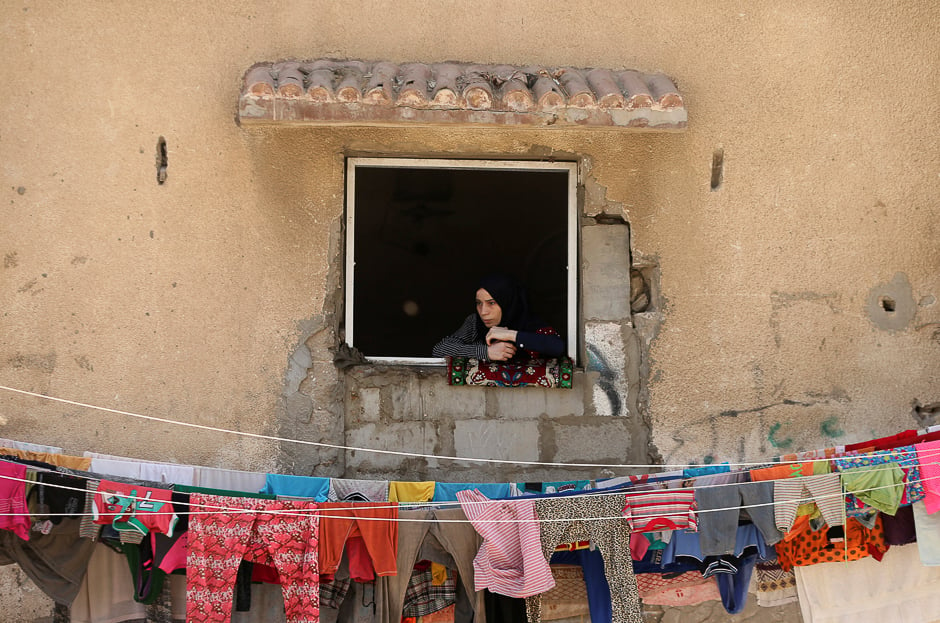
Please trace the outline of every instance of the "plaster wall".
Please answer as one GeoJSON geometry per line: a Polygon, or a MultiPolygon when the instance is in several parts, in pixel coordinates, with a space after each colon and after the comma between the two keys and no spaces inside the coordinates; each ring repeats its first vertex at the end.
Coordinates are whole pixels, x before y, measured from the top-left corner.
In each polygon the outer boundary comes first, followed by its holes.
{"type": "MultiPolygon", "coordinates": [[[[787,451],[853,441],[935,422],[940,368],[939,150],[937,4],[932,2],[756,2],[564,3],[479,1],[435,4],[405,0],[394,4],[311,2],[131,5],[25,2],[0,5],[3,95],[0,99],[0,314],[0,384],[127,412],[258,434],[440,454],[489,452],[541,461],[642,462],[660,453],[666,463],[758,459],[787,451]],[[581,161],[583,225],[582,246],[584,337],[610,356],[614,390],[626,408],[613,416],[599,367],[588,363],[569,394],[448,388],[437,372],[333,365],[341,338],[343,163],[345,155],[376,155],[544,158],[560,155],[581,161]],[[257,60],[325,57],[618,67],[665,72],[675,80],[691,113],[684,133],[460,128],[370,128],[238,127],[233,120],[242,74],[257,60]],[[619,275],[627,298],[631,267],[649,278],[651,311],[627,315],[616,304],[589,318],[619,275]],[[591,258],[618,226],[590,220],[599,215],[617,215],[629,227],[612,268],[595,269],[608,254],[591,258]],[[162,135],[167,144],[167,181],[157,184],[156,145],[162,135]],[[723,150],[722,182],[712,189],[713,155],[723,150]]],[[[568,472],[356,455],[178,426],[0,391],[0,436],[131,456],[235,468],[325,474],[556,479],[568,472]]]]}

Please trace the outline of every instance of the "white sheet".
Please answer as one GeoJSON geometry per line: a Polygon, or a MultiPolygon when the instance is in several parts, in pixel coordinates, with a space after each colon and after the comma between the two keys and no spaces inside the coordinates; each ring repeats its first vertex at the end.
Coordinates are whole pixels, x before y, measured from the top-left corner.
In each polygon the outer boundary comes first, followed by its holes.
{"type": "Polygon", "coordinates": [[[880,563],[871,557],[851,562],[832,562],[796,568],[797,587],[804,623],[858,623],[862,621],[889,621],[893,623],[934,623],[940,621],[940,567],[926,567],[921,565],[917,545],[892,546],[880,563]]]}

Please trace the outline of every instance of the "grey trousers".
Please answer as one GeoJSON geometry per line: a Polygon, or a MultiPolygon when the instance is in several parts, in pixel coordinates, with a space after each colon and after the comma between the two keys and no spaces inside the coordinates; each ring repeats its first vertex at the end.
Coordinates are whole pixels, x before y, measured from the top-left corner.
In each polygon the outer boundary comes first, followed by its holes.
{"type": "Polygon", "coordinates": [[[473,561],[483,540],[468,521],[462,509],[430,509],[411,511],[399,511],[397,563],[397,575],[376,578],[376,623],[400,623],[406,589],[416,561],[426,559],[457,569],[459,578],[455,616],[455,623],[485,623],[485,608],[483,591],[475,591],[473,584],[474,576],[473,561]],[[437,520],[458,520],[452,522],[437,520]]]}
{"type": "Polygon", "coordinates": [[[698,517],[699,535],[702,554],[706,556],[731,555],[735,554],[735,541],[741,506],[747,506],[746,511],[768,545],[775,545],[785,536],[776,527],[773,502],[774,481],[762,481],[758,482],[695,488],[695,498],[699,512],[698,517]]]}

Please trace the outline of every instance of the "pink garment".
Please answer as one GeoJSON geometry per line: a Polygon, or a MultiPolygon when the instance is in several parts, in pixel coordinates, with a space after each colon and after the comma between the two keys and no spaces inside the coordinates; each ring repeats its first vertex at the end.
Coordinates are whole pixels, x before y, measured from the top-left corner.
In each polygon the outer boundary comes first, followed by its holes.
{"type": "Polygon", "coordinates": [[[483,537],[483,542],[473,562],[475,590],[479,591],[485,589],[505,596],[521,598],[537,595],[554,587],[555,583],[549,564],[542,552],[539,522],[533,499],[500,500],[491,501],[484,495],[475,489],[456,492],[464,512],[476,530],[483,537]]]}
{"type": "Polygon", "coordinates": [[[650,541],[643,533],[637,532],[631,533],[630,542],[631,558],[634,560],[642,560],[648,551],[650,545],[650,541]]]}
{"type": "Polygon", "coordinates": [[[25,490],[26,466],[6,461],[0,461],[0,529],[10,530],[23,540],[29,540],[30,519],[28,513],[25,490]]]}
{"type": "Polygon", "coordinates": [[[317,504],[313,502],[267,500],[251,498],[238,498],[192,493],[189,532],[189,550],[187,558],[187,621],[191,623],[226,622],[231,621],[235,580],[242,559],[275,567],[279,572],[284,598],[287,623],[319,623],[318,526],[317,504]]]}
{"type": "MultiPolygon", "coordinates": [[[[161,559],[158,568],[168,574],[178,569],[186,569],[188,545],[188,531],[181,534],[166,553],[161,559]]],[[[152,540],[152,549],[156,552],[156,533],[151,532],[150,536],[152,540]]]]}
{"type": "Polygon", "coordinates": [[[917,455],[925,496],[924,501],[927,513],[931,514],[940,510],[940,440],[914,444],[917,455]]]}

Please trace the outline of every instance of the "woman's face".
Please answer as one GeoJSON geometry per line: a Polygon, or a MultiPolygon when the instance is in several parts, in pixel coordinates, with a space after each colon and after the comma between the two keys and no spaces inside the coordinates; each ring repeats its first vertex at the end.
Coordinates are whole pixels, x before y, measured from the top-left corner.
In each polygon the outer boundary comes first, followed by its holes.
{"type": "Polygon", "coordinates": [[[497,327],[502,319],[502,310],[500,306],[487,290],[480,288],[476,293],[476,310],[486,328],[497,327]]]}

